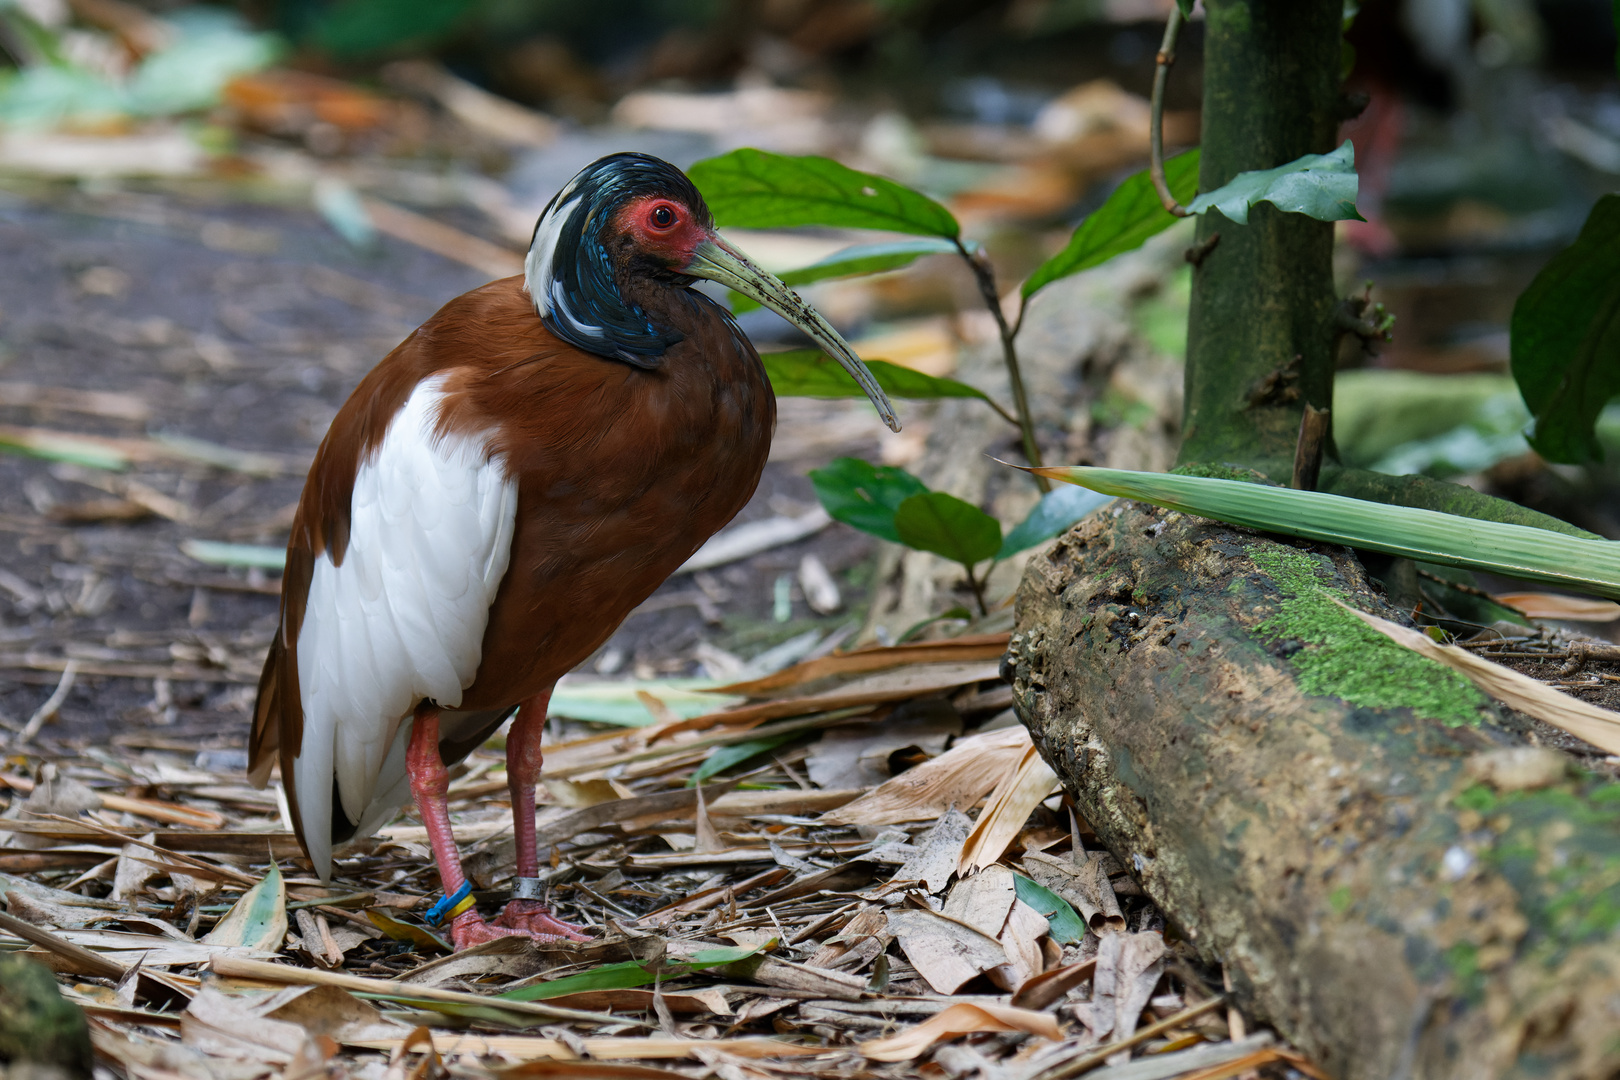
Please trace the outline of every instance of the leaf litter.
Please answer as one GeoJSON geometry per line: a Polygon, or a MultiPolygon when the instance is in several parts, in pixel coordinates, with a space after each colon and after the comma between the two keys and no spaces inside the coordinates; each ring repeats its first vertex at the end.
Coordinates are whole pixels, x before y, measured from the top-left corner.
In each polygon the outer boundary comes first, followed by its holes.
{"type": "MultiPolygon", "coordinates": [[[[274,783],[268,799],[215,754],[136,746],[12,755],[1,778],[13,805],[0,820],[0,948],[21,949],[56,972],[65,995],[87,1011],[98,1060],[126,1077],[166,1072],[236,1078],[393,1075],[692,1077],[987,1075],[1054,1080],[1145,1058],[1153,1076],[1232,1075],[1274,1062],[1309,1069],[1263,1034],[1231,1043],[1216,971],[1205,969],[1113,857],[1100,850],[1009,709],[994,669],[1006,636],[991,634],[829,654],[712,694],[709,712],[662,707],[657,680],[635,687],[653,721],[638,727],[554,718],[537,823],[552,904],[594,935],[586,944],[503,939],[455,954],[422,916],[438,886],[424,831],[410,814],[341,852],[332,882],[322,885],[306,872],[274,783]]],[[[449,798],[467,873],[486,909],[501,903],[514,863],[501,736],[458,765],[449,798]]]]}

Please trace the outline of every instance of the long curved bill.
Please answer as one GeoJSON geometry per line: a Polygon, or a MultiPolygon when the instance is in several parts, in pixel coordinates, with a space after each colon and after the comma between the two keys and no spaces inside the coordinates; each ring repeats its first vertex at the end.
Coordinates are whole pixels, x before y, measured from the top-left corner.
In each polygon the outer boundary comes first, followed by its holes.
{"type": "Polygon", "coordinates": [[[752,299],[796,325],[852,376],[865,392],[888,427],[897,433],[901,428],[890,401],[869,370],[826,319],[777,278],[754,265],[745,256],[718,237],[712,235],[695,246],[691,262],[680,270],[685,274],[718,282],[752,299]]]}

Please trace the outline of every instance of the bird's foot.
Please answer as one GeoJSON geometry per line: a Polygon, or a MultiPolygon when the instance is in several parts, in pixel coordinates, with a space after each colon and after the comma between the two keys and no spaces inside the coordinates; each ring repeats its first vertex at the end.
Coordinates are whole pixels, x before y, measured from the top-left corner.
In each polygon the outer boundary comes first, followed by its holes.
{"type": "Polygon", "coordinates": [[[452,920],[449,933],[453,947],[457,952],[500,938],[509,937],[527,937],[538,942],[585,941],[590,939],[578,933],[577,928],[552,917],[538,904],[542,918],[519,923],[516,919],[508,919],[506,911],[493,922],[487,922],[475,911],[468,910],[452,920]]]}
{"type": "Polygon", "coordinates": [[[527,899],[511,899],[494,921],[494,925],[526,933],[538,940],[564,940],[582,942],[592,940],[581,932],[583,928],[556,918],[545,904],[537,900],[527,899]]]}

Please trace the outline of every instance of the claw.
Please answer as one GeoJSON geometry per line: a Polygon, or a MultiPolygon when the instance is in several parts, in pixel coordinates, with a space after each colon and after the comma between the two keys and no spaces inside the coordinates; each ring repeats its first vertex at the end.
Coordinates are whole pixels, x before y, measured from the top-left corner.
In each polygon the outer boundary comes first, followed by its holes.
{"type": "Polygon", "coordinates": [[[512,899],[494,921],[494,925],[527,933],[537,940],[565,940],[583,942],[592,940],[581,932],[583,928],[556,918],[542,902],[534,900],[512,899]]]}
{"type": "Polygon", "coordinates": [[[475,911],[466,911],[452,920],[450,928],[451,942],[456,952],[503,937],[527,937],[537,942],[586,941],[590,939],[578,933],[578,928],[554,918],[539,904],[539,913],[509,916],[506,910],[492,923],[486,921],[475,911]]]}

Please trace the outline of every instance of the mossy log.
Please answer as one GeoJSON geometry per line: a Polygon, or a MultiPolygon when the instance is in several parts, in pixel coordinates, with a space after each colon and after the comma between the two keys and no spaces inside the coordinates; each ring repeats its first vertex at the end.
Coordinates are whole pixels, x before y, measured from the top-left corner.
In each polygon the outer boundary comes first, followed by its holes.
{"type": "Polygon", "coordinates": [[[1025,572],[1007,665],[1019,714],[1091,826],[1204,958],[1228,965],[1241,1004],[1269,1022],[1340,1080],[1616,1077],[1620,1072],[1620,791],[1552,758],[1553,769],[1503,770],[1533,734],[1529,721],[1488,702],[1442,667],[1416,658],[1342,613],[1331,598],[1395,619],[1347,549],[1280,542],[1249,531],[1134,504],[1117,504],[1074,528],[1025,572]]]}

